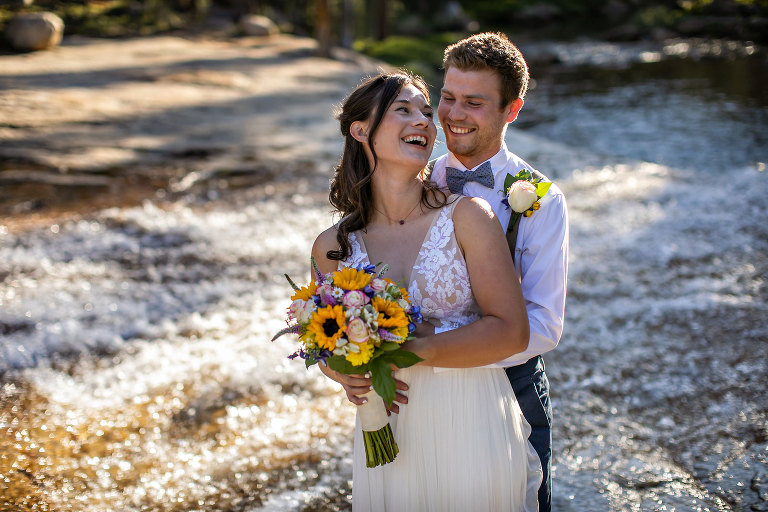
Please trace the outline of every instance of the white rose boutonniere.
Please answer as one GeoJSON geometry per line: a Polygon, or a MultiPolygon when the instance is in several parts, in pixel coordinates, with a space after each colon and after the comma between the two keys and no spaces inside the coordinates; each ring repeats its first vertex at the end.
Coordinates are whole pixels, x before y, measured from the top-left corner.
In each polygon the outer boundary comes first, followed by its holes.
{"type": "Polygon", "coordinates": [[[530,209],[538,199],[536,187],[530,182],[523,180],[518,180],[513,183],[509,189],[507,196],[508,203],[514,212],[518,213],[522,213],[530,209]]]}
{"type": "Polygon", "coordinates": [[[513,176],[508,174],[505,180],[503,204],[512,209],[512,213],[509,225],[509,230],[513,227],[519,217],[522,215],[529,217],[541,206],[539,200],[548,192],[552,182],[545,182],[539,178],[535,178],[528,169],[523,169],[513,176]]]}

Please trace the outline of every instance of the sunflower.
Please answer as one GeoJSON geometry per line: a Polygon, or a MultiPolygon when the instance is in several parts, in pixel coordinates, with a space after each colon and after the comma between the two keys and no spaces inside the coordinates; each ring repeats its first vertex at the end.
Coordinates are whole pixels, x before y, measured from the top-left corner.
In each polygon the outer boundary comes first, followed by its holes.
{"type": "Polygon", "coordinates": [[[337,305],[318,309],[313,315],[307,328],[308,333],[314,334],[315,341],[319,347],[331,350],[336,349],[336,342],[342,335],[346,326],[343,306],[337,305]]]}
{"type": "Polygon", "coordinates": [[[291,302],[299,299],[307,301],[312,299],[311,298],[315,291],[317,286],[315,281],[313,280],[306,286],[301,288],[294,293],[291,297],[291,302]]]}
{"type": "Polygon", "coordinates": [[[373,297],[371,304],[378,313],[377,322],[379,327],[384,328],[391,331],[394,328],[403,327],[407,329],[409,322],[404,310],[396,303],[379,297],[373,297]]]}
{"type": "Polygon", "coordinates": [[[363,271],[348,267],[333,273],[333,284],[337,287],[347,290],[362,290],[371,281],[371,275],[363,271]]]}
{"type": "Polygon", "coordinates": [[[359,366],[368,363],[371,359],[374,351],[374,347],[371,343],[367,342],[359,343],[349,342],[355,345],[361,349],[357,353],[350,351],[347,355],[345,359],[355,366],[359,366]]]}

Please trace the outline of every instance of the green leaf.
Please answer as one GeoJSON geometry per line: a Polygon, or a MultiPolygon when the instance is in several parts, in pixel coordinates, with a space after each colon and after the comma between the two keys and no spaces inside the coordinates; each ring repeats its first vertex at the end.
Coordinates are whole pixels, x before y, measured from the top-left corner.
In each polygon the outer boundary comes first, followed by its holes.
{"type": "Polygon", "coordinates": [[[294,291],[299,291],[300,289],[300,287],[298,287],[288,274],[284,274],[289,283],[292,287],[294,291]]]}
{"type": "Polygon", "coordinates": [[[325,360],[330,368],[342,374],[362,374],[369,371],[369,364],[366,364],[357,366],[347,361],[345,357],[341,356],[333,356],[325,360]]]}
{"type": "Polygon", "coordinates": [[[518,180],[518,178],[509,174],[507,174],[507,175],[504,182],[504,187],[505,195],[507,192],[514,182],[518,180]]]}
{"type": "Polygon", "coordinates": [[[318,277],[323,275],[319,268],[315,259],[314,256],[311,256],[311,266],[315,273],[318,277]]]}
{"type": "Polygon", "coordinates": [[[398,349],[399,349],[400,345],[398,343],[392,342],[383,342],[380,346],[381,349],[386,352],[394,351],[398,349]]]}
{"type": "Polygon", "coordinates": [[[423,359],[411,352],[404,350],[399,350],[392,352],[388,352],[382,355],[378,360],[382,360],[388,364],[393,364],[399,368],[404,368],[409,367],[423,360],[423,359]]]}
{"type": "Polygon", "coordinates": [[[527,169],[522,169],[522,170],[518,172],[516,176],[517,176],[518,179],[522,179],[527,181],[531,181],[532,179],[532,173],[527,169]]]}
{"type": "Polygon", "coordinates": [[[541,198],[546,194],[552,184],[552,182],[541,182],[536,185],[536,192],[538,197],[541,198]]]}
{"type": "Polygon", "coordinates": [[[390,407],[396,395],[396,387],[390,364],[383,360],[383,358],[379,358],[371,361],[370,365],[371,369],[372,381],[374,389],[385,402],[390,407]]]}

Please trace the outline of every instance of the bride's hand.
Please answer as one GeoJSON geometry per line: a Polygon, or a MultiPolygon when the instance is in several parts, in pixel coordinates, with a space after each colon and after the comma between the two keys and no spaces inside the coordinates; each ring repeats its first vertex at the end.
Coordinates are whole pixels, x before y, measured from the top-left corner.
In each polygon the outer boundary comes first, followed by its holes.
{"type": "MultiPolygon", "coordinates": [[[[317,365],[326,376],[342,385],[350,402],[356,405],[362,405],[367,400],[361,397],[372,389],[372,382],[371,378],[364,375],[349,375],[339,373],[321,363],[317,365]]],[[[388,412],[400,413],[398,403],[404,404],[408,404],[408,397],[398,391],[400,391],[407,391],[408,387],[405,382],[395,379],[396,388],[398,392],[388,412]]]]}

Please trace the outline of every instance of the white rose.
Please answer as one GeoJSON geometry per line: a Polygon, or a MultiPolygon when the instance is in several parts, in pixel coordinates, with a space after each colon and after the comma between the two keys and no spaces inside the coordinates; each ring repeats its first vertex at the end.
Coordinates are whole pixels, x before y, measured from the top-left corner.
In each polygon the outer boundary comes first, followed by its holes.
{"type": "Polygon", "coordinates": [[[408,310],[410,306],[408,302],[404,299],[401,298],[397,300],[397,304],[403,309],[406,311],[408,310]]]}
{"type": "Polygon", "coordinates": [[[369,337],[369,333],[367,325],[361,318],[356,318],[347,323],[346,330],[347,337],[351,342],[361,343],[365,342],[369,337]]]}
{"type": "Polygon", "coordinates": [[[525,180],[518,180],[511,185],[508,194],[508,201],[512,210],[518,213],[522,213],[529,209],[536,202],[538,198],[535,185],[525,180]]]}
{"type": "Polygon", "coordinates": [[[291,317],[296,319],[298,322],[303,324],[309,321],[310,318],[315,309],[315,305],[313,301],[307,301],[299,299],[293,301],[289,307],[289,313],[291,317]]]}

